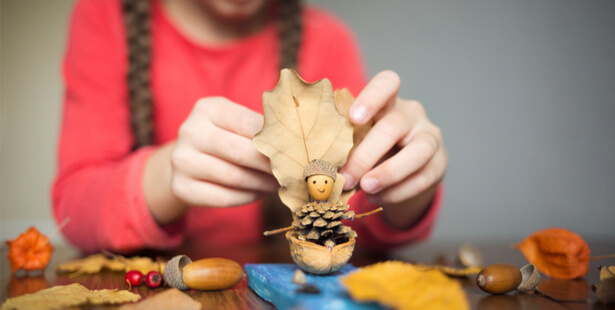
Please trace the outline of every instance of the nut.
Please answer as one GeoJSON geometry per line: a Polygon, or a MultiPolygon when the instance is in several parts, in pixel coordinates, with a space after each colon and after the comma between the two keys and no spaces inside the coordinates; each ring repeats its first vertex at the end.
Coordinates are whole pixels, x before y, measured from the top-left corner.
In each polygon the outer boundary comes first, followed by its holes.
{"type": "Polygon", "coordinates": [[[229,288],[240,282],[243,277],[243,268],[235,261],[223,258],[207,258],[192,262],[183,269],[183,280],[185,284],[192,289],[205,290],[220,290],[229,288]]]}
{"type": "Polygon", "coordinates": [[[528,264],[523,266],[520,270],[522,277],[521,283],[516,289],[521,292],[525,292],[534,291],[536,287],[540,281],[540,274],[537,269],[533,264],[528,264]]]}
{"type": "Polygon", "coordinates": [[[504,294],[517,288],[521,282],[522,278],[520,270],[515,266],[508,264],[494,264],[483,269],[477,276],[476,282],[479,288],[486,292],[493,294],[504,294]]]}
{"type": "Polygon", "coordinates": [[[331,248],[311,242],[297,239],[297,231],[288,231],[286,237],[290,246],[291,256],[297,265],[303,270],[309,273],[322,275],[337,271],[343,267],[348,261],[352,255],[356,241],[355,237],[351,237],[347,242],[333,246],[331,248]]]}
{"type": "Polygon", "coordinates": [[[187,290],[190,288],[184,284],[183,279],[183,269],[189,264],[193,261],[188,257],[184,255],[179,255],[172,258],[166,265],[163,272],[163,278],[165,282],[169,286],[183,290],[187,290]]]}
{"type": "Polygon", "coordinates": [[[475,246],[468,244],[464,244],[458,248],[457,255],[458,259],[463,266],[467,267],[482,266],[483,264],[483,258],[481,253],[475,246]]]}

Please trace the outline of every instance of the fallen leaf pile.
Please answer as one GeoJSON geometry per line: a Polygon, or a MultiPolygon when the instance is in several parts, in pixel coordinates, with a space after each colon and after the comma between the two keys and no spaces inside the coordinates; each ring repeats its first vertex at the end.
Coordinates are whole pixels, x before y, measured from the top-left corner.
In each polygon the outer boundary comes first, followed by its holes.
{"type": "Polygon", "coordinates": [[[590,250],[586,242],[577,234],[569,230],[562,228],[548,228],[536,232],[529,236],[521,242],[515,245],[522,253],[529,262],[535,265],[538,270],[548,276],[557,279],[572,279],[583,276],[588,272],[590,250]]]}
{"type": "Polygon", "coordinates": [[[186,294],[175,288],[171,288],[161,293],[155,295],[137,303],[134,303],[123,305],[118,309],[123,310],[164,310],[171,309],[194,310],[202,309],[201,303],[193,299],[186,294]]]}
{"type": "Polygon", "coordinates": [[[55,309],[88,305],[100,305],[115,304],[138,301],[141,297],[137,294],[132,293],[126,290],[90,290],[79,284],[75,283],[70,285],[62,286],[57,286],[42,290],[36,293],[24,295],[7,299],[0,310],[23,309],[38,309],[42,310],[49,309],[55,309]]]}
{"type": "Polygon", "coordinates": [[[615,303],[615,266],[605,266],[600,268],[600,283],[597,285],[593,285],[592,289],[596,294],[598,298],[601,302],[606,304],[615,303]]]}
{"type": "Polygon", "coordinates": [[[144,274],[150,271],[159,271],[164,270],[165,262],[160,262],[160,264],[147,257],[137,257],[137,256],[128,258],[121,256],[115,256],[110,258],[102,254],[95,254],[84,258],[70,261],[60,264],[56,268],[57,271],[70,273],[70,276],[78,276],[84,274],[94,274],[99,272],[104,269],[115,271],[120,271],[125,272],[131,270],[137,270],[144,274]]]}
{"type": "Polygon", "coordinates": [[[18,236],[15,240],[5,241],[9,248],[8,257],[11,267],[12,272],[14,273],[18,270],[32,271],[45,269],[50,262],[54,249],[47,237],[39,232],[36,228],[32,226],[24,233],[18,236]]]}
{"type": "MultiPolygon", "coordinates": [[[[308,83],[301,79],[295,71],[290,69],[285,69],[281,71],[279,83],[274,89],[263,94],[264,125],[261,131],[254,137],[253,142],[254,147],[270,159],[272,172],[280,184],[279,195],[282,202],[294,212],[310,201],[306,183],[303,175],[305,167],[311,160],[318,159],[329,162],[333,167],[338,168],[345,163],[349,152],[353,145],[353,126],[347,118],[341,115],[336,109],[331,82],[326,78],[313,83],[308,83]]],[[[340,200],[344,183],[343,175],[337,174],[337,179],[330,200],[335,201],[340,200]]]]}
{"type": "Polygon", "coordinates": [[[469,309],[469,305],[460,283],[447,277],[441,272],[437,270],[422,271],[414,265],[396,261],[389,261],[368,266],[350,274],[341,280],[346,287],[352,298],[358,301],[365,302],[375,301],[384,306],[396,309],[469,309]]]}

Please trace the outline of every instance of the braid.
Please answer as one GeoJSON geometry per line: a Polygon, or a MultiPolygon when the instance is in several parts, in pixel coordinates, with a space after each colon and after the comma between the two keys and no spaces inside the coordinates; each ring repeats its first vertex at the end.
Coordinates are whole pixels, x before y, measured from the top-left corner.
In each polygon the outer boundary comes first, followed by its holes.
{"type": "MultiPolygon", "coordinates": [[[[122,5],[127,42],[129,64],[127,78],[132,131],[135,138],[135,148],[152,144],[154,127],[152,118],[153,102],[150,84],[151,54],[150,0],[122,0],[122,5]]],[[[301,41],[302,24],[301,15],[301,0],[280,0],[280,10],[278,16],[280,43],[280,68],[297,68],[299,48],[301,41]]]]}
{"type": "Polygon", "coordinates": [[[301,9],[301,0],[280,0],[280,9],[278,17],[280,42],[280,69],[287,68],[292,68],[297,69],[299,48],[301,41],[302,28],[301,9]]]}
{"type": "Polygon", "coordinates": [[[124,16],[124,21],[126,32],[129,64],[127,78],[132,131],[135,139],[135,148],[151,144],[153,139],[152,98],[150,83],[151,48],[150,29],[150,0],[122,0],[122,5],[124,16]]]}

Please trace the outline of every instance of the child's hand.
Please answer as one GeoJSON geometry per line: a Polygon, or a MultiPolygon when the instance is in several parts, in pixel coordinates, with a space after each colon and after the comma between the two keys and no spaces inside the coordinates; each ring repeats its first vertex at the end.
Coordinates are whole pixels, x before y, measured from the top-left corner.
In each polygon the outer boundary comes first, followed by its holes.
{"type": "Polygon", "coordinates": [[[401,99],[397,97],[400,85],[399,75],[391,71],[383,71],[376,75],[360,93],[350,109],[350,118],[353,123],[359,125],[366,123],[372,116],[376,122],[363,141],[356,148],[341,171],[346,177],[345,190],[354,187],[359,182],[362,189],[368,194],[370,201],[381,204],[393,204],[406,201],[428,191],[432,192],[443,177],[447,166],[447,158],[443,145],[440,129],[430,122],[420,102],[401,99]]]}
{"type": "Polygon", "coordinates": [[[221,97],[209,97],[198,101],[186,121],[181,125],[176,144],[171,156],[172,170],[172,191],[175,196],[186,204],[194,206],[227,207],[242,205],[255,201],[265,192],[274,192],[279,185],[271,173],[268,158],[260,153],[252,146],[251,139],[263,126],[263,116],[247,108],[221,97]]]}

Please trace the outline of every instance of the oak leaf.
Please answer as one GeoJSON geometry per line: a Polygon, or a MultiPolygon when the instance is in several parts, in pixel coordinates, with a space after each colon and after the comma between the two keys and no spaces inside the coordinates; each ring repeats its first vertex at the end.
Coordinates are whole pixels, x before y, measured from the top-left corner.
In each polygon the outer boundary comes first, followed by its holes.
{"type": "Polygon", "coordinates": [[[577,278],[587,274],[588,270],[590,250],[586,242],[577,234],[569,230],[562,228],[549,228],[535,232],[519,243],[515,245],[530,263],[534,264],[539,271],[552,278],[565,280],[577,278]]]}
{"type": "Polygon", "coordinates": [[[171,309],[194,310],[202,309],[201,303],[195,300],[188,295],[176,288],[172,288],[136,303],[134,303],[123,305],[118,309],[123,310],[162,310],[171,309]]]}
{"type": "Polygon", "coordinates": [[[605,304],[610,304],[615,303],[615,266],[604,266],[600,268],[600,283],[597,285],[592,285],[592,289],[600,301],[605,304]]]}
{"type": "Polygon", "coordinates": [[[395,261],[388,261],[364,267],[341,279],[353,299],[363,302],[375,301],[382,305],[396,309],[469,309],[469,304],[460,283],[447,277],[441,272],[437,270],[421,270],[412,264],[395,261]]]}
{"type": "Polygon", "coordinates": [[[9,248],[8,257],[11,267],[13,273],[20,269],[27,271],[42,270],[46,268],[50,261],[54,250],[54,248],[47,237],[41,233],[33,226],[24,233],[18,236],[15,240],[5,241],[9,248]]]}
{"type": "Polygon", "coordinates": [[[125,272],[131,270],[138,270],[145,274],[150,271],[159,271],[164,270],[165,264],[164,262],[160,262],[160,264],[147,257],[139,257],[137,256],[128,258],[117,255],[112,257],[108,257],[102,254],[94,254],[83,258],[61,263],[55,269],[60,272],[67,272],[71,273],[71,276],[77,276],[83,274],[94,274],[99,272],[104,269],[115,271],[120,271],[125,272]]]}
{"type": "MultiPolygon", "coordinates": [[[[327,78],[312,83],[308,83],[301,79],[295,71],[290,69],[282,69],[278,84],[274,89],[263,94],[264,127],[253,139],[254,147],[269,158],[273,174],[280,184],[279,195],[283,203],[294,212],[310,201],[306,183],[303,176],[304,169],[311,160],[320,159],[328,162],[336,168],[340,167],[346,162],[347,156],[353,144],[353,126],[348,119],[340,114],[335,107],[333,91],[331,83],[327,78]]],[[[340,200],[345,179],[338,173],[330,200],[340,200]]]]}
{"type": "Polygon", "coordinates": [[[116,304],[136,301],[140,299],[140,295],[124,290],[110,290],[106,289],[100,290],[89,290],[80,284],[74,282],[74,284],[63,286],[56,286],[33,293],[7,299],[0,310],[19,309],[56,309],[89,305],[95,305],[116,304]]]}

